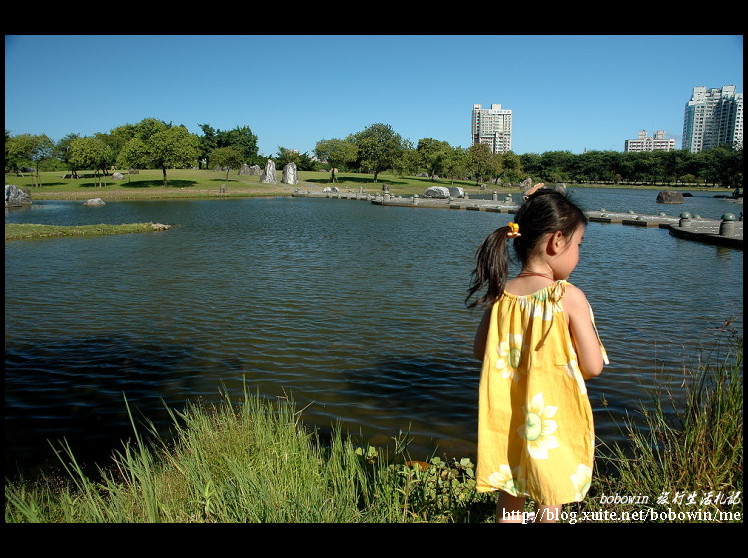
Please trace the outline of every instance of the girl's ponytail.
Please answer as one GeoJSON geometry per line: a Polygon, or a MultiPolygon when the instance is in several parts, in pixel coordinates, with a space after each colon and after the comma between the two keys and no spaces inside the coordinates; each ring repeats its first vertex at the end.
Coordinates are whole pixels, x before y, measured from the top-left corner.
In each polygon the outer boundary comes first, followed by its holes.
{"type": "Polygon", "coordinates": [[[496,229],[486,238],[476,252],[476,265],[471,275],[471,282],[465,302],[469,309],[479,305],[488,306],[497,300],[503,292],[508,273],[508,267],[507,240],[520,235],[510,222],[507,226],[496,229]],[[488,288],[486,294],[468,304],[471,297],[487,285],[488,288]]]}

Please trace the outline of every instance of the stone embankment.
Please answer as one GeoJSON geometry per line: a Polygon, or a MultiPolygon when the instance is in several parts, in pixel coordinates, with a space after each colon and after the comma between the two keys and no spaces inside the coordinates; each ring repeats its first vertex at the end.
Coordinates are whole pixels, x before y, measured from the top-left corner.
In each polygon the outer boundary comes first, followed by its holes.
{"type": "MultiPolygon", "coordinates": [[[[632,212],[622,213],[601,210],[585,212],[591,222],[606,223],[645,227],[654,227],[668,229],[671,235],[681,238],[712,244],[726,246],[743,250],[743,222],[732,214],[727,212],[721,220],[705,219],[685,213],[678,217],[667,216],[663,213],[656,215],[645,215],[632,212]]],[[[484,211],[503,213],[515,213],[519,207],[510,196],[505,196],[504,200],[495,199],[489,200],[460,198],[431,198],[415,196],[411,197],[392,196],[387,194],[372,195],[359,192],[306,192],[296,191],[294,197],[320,197],[368,201],[376,205],[389,206],[484,211]]]]}

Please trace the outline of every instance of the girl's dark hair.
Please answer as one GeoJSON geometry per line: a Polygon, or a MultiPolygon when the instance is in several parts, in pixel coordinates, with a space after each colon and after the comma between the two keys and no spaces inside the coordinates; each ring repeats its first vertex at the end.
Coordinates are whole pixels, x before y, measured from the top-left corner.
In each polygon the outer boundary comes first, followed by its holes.
{"type": "MultiPolygon", "coordinates": [[[[560,231],[567,238],[581,225],[586,225],[588,220],[583,211],[563,193],[547,188],[541,188],[526,199],[515,215],[514,222],[518,224],[520,236],[514,237],[514,247],[517,258],[524,264],[540,238],[549,233],[560,231]]],[[[507,250],[509,227],[505,226],[494,230],[484,241],[476,252],[476,266],[472,272],[471,284],[465,301],[469,309],[478,305],[489,306],[499,298],[503,292],[508,273],[508,257],[507,250]],[[468,304],[469,299],[487,285],[487,293],[468,304]]]]}

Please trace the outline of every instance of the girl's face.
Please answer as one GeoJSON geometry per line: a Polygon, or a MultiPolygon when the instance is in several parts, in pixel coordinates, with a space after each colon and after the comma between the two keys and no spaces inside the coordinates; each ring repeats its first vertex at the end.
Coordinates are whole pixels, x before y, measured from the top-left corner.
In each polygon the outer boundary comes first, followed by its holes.
{"type": "Polygon", "coordinates": [[[585,231],[584,225],[579,225],[575,230],[570,237],[564,237],[560,234],[558,249],[552,267],[555,279],[567,279],[576,267],[579,261],[579,253],[585,231]]]}

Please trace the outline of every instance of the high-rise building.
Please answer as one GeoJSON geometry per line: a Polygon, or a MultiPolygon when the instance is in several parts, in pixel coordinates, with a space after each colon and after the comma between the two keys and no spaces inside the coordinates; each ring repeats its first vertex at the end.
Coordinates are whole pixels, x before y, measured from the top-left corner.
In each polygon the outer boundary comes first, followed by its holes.
{"type": "Polygon", "coordinates": [[[502,109],[501,104],[492,104],[490,109],[485,109],[479,104],[474,104],[472,111],[472,145],[483,143],[490,146],[492,153],[503,153],[511,151],[512,113],[511,109],[502,109]]]}
{"type": "Polygon", "coordinates": [[[728,145],[742,148],[743,124],[743,114],[742,93],[736,93],[736,87],[732,85],[726,85],[721,88],[714,88],[708,89],[703,86],[694,87],[691,99],[686,103],[685,110],[682,148],[694,153],[699,152],[722,145],[728,145]]]}
{"type": "Polygon", "coordinates": [[[675,139],[665,137],[665,131],[659,130],[655,132],[654,137],[647,137],[647,131],[643,130],[639,132],[637,139],[629,139],[625,140],[625,152],[637,152],[660,151],[671,151],[675,149],[675,139]]]}

